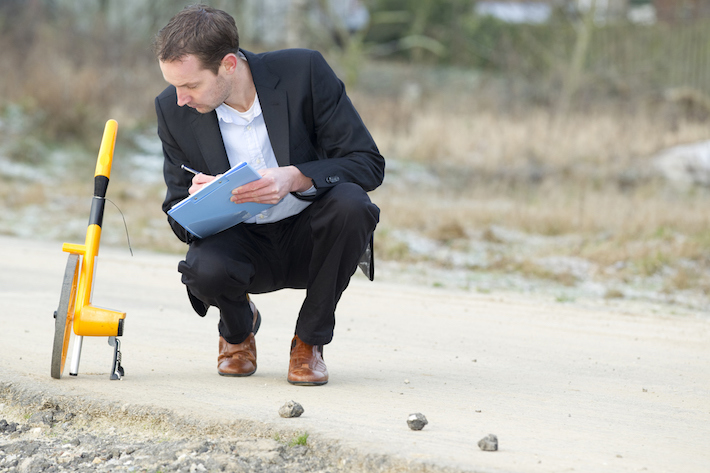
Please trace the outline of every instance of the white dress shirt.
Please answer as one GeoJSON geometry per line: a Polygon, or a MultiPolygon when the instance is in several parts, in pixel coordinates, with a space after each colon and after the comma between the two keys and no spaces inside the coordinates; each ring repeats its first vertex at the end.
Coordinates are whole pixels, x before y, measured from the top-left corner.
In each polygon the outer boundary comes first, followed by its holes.
{"type": "MultiPolygon", "coordinates": [[[[250,109],[245,112],[240,112],[224,103],[216,108],[221,133],[231,168],[242,162],[247,162],[257,171],[268,168],[278,167],[278,163],[274,154],[268,135],[259,100],[257,95],[250,109]]],[[[311,202],[301,200],[289,193],[277,204],[249,219],[244,223],[256,223],[260,224],[276,222],[297,214],[307,207],[311,202]]],[[[316,189],[312,188],[301,194],[306,195],[314,193],[316,189]]]]}

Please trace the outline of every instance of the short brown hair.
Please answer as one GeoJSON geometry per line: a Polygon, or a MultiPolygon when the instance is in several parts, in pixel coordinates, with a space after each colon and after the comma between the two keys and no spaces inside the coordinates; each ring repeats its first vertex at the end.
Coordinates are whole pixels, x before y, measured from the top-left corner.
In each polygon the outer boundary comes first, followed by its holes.
{"type": "Polygon", "coordinates": [[[153,44],[155,53],[159,60],[163,62],[168,62],[179,60],[190,53],[199,59],[203,67],[217,74],[223,58],[230,53],[237,54],[239,49],[239,34],[234,18],[225,12],[205,5],[198,4],[187,6],[170,20],[167,25],[160,30],[156,36],[153,44]]]}

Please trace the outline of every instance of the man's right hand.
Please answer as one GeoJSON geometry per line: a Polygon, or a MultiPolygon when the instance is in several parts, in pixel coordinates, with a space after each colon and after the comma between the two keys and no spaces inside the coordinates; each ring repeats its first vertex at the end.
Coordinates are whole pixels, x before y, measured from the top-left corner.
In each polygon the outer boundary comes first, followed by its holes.
{"type": "Polygon", "coordinates": [[[194,194],[199,190],[206,184],[212,181],[222,175],[212,176],[201,173],[194,176],[192,180],[192,184],[188,191],[190,195],[194,194]]]}

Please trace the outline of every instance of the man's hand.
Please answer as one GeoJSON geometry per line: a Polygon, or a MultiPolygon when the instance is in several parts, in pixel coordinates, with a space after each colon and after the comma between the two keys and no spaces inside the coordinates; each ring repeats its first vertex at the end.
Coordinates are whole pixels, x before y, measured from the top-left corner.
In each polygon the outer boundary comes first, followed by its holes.
{"type": "Polygon", "coordinates": [[[311,179],[305,176],[294,166],[270,168],[259,171],[262,176],[262,178],[234,189],[230,200],[235,203],[253,202],[273,204],[276,204],[288,194],[292,192],[302,192],[311,188],[313,184],[311,179]]]}
{"type": "Polygon", "coordinates": [[[207,175],[202,173],[199,173],[194,176],[192,180],[192,186],[188,189],[188,193],[191,195],[199,190],[206,184],[221,176],[221,174],[216,176],[207,175]]]}

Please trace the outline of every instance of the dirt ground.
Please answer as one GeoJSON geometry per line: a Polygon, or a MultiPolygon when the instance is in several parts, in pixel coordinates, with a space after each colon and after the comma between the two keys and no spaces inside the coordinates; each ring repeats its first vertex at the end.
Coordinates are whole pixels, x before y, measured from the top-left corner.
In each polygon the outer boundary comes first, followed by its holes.
{"type": "MultiPolygon", "coordinates": [[[[253,297],[264,318],[257,340],[259,359],[257,373],[249,378],[222,378],[216,372],[218,314],[212,309],[204,320],[192,312],[175,268],[180,257],[102,248],[93,295],[94,304],[127,312],[122,348],[125,378],[110,382],[111,350],[105,338],[85,337],[78,377],[50,378],[54,318],[66,258],[59,243],[0,237],[2,313],[0,379],[7,394],[0,407],[0,418],[21,409],[21,399],[40,399],[30,409],[41,410],[41,399],[49,399],[56,412],[105,412],[116,424],[136,418],[163,431],[199,432],[274,442],[308,433],[308,450],[331,456],[329,461],[308,471],[333,471],[354,457],[373,472],[425,468],[491,472],[608,471],[706,472],[710,463],[710,323],[704,315],[670,315],[651,307],[562,304],[550,297],[499,292],[484,294],[354,278],[339,305],[335,341],[324,350],[332,380],[322,388],[293,387],[286,382],[289,343],[303,292],[294,290],[253,297]],[[303,405],[306,413],[296,419],[279,418],[278,408],[291,399],[303,405]],[[486,453],[477,447],[478,440],[492,433],[499,438],[499,451],[486,453]],[[421,432],[408,429],[406,418],[418,411],[430,422],[421,432]]],[[[32,426],[38,436],[57,434],[61,420],[44,427],[32,426]]],[[[0,436],[0,455],[9,441],[0,436]]]]}

